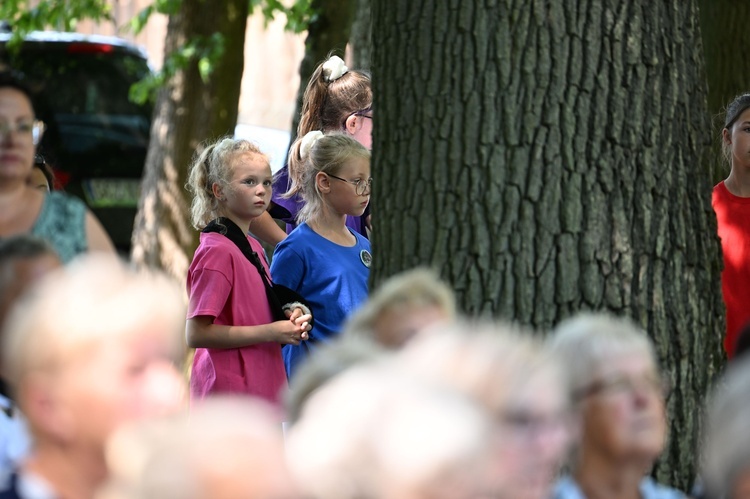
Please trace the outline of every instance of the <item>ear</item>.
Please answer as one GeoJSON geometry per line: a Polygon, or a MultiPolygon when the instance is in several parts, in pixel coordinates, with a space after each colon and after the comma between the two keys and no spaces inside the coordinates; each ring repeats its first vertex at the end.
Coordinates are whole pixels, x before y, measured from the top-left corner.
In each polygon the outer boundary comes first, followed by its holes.
{"type": "Polygon", "coordinates": [[[319,193],[326,193],[330,192],[330,179],[326,174],[322,172],[318,172],[315,177],[315,181],[316,187],[319,193]]]}
{"type": "Polygon", "coordinates": [[[355,114],[351,114],[346,118],[344,125],[345,130],[349,135],[353,135],[356,131],[360,123],[360,117],[355,114]]]}
{"type": "Polygon", "coordinates": [[[725,127],[722,131],[722,135],[723,141],[726,145],[731,145],[731,132],[726,128],[725,127]]]}
{"type": "Polygon", "coordinates": [[[212,186],[212,192],[215,198],[219,200],[223,200],[224,196],[222,187],[217,183],[213,183],[212,186]]]}

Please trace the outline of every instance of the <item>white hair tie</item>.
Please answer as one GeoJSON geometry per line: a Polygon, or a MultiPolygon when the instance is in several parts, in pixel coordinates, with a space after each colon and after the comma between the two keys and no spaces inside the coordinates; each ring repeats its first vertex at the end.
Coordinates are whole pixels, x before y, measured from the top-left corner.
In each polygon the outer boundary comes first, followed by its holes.
{"type": "Polygon", "coordinates": [[[331,56],[323,65],[323,75],[328,82],[332,82],[336,80],[348,72],[348,68],[340,57],[336,56],[331,56]]]}
{"type": "Polygon", "coordinates": [[[310,150],[315,142],[325,135],[320,131],[316,130],[307,133],[301,140],[300,149],[300,158],[304,160],[308,155],[310,150]]]}

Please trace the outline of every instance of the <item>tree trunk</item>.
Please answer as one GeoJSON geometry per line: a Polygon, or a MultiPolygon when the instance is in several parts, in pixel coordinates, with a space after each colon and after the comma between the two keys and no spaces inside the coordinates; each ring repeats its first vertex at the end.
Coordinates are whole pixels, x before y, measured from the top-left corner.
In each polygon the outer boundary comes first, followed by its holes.
{"type": "Polygon", "coordinates": [[[728,175],[729,165],[721,158],[721,133],[725,106],[736,96],[742,93],[750,92],[750,61],[745,55],[750,52],[750,39],[747,35],[747,26],[750,19],[750,3],[730,0],[699,0],[702,39],[704,48],[708,81],[708,110],[714,118],[713,130],[714,140],[712,170],[713,179],[716,184],[728,175]]]}
{"type": "Polygon", "coordinates": [[[353,67],[360,70],[370,69],[371,65],[372,41],[372,26],[370,0],[356,0],[356,11],[352,25],[351,34],[349,43],[351,48],[352,53],[353,67]]]}
{"type": "Polygon", "coordinates": [[[180,13],[169,18],[165,54],[170,54],[197,36],[207,37],[218,31],[224,36],[224,51],[207,81],[202,80],[196,58],[173,76],[159,93],[155,108],[138,212],[136,217],[133,238],[132,261],[138,265],[162,268],[183,281],[199,236],[188,221],[190,200],[185,188],[189,164],[196,148],[202,141],[233,133],[237,118],[240,88],[244,59],[244,43],[249,3],[245,0],[183,0],[180,13]]]}
{"type": "Polygon", "coordinates": [[[671,437],[656,475],[664,481],[685,489],[693,480],[698,412],[710,380],[722,362],[723,306],[721,299],[719,249],[706,156],[710,142],[705,80],[695,0],[447,0],[443,2],[372,0],[373,28],[379,39],[373,47],[373,78],[378,116],[374,129],[373,282],[375,286],[392,274],[419,265],[431,265],[455,287],[461,307],[470,314],[490,314],[546,330],[579,310],[607,310],[634,318],[648,330],[655,342],[660,360],[677,388],[669,398],[671,437]]]}
{"type": "Polygon", "coordinates": [[[301,111],[303,95],[309,79],[318,64],[324,61],[331,51],[343,57],[347,43],[349,39],[354,12],[355,2],[348,0],[313,0],[312,7],[316,13],[311,19],[305,44],[305,55],[300,65],[300,86],[298,91],[295,112],[293,116],[291,135],[291,141],[295,139],[301,111]]]}

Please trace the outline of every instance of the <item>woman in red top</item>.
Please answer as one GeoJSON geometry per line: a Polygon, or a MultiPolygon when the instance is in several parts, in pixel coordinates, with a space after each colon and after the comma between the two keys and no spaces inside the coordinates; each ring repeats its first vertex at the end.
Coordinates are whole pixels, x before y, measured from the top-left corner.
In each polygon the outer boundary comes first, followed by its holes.
{"type": "Polygon", "coordinates": [[[737,97],[727,106],[725,124],[722,134],[725,155],[732,166],[727,178],[713,188],[712,205],[717,216],[718,232],[722,245],[724,268],[722,272],[722,291],[726,309],[727,330],[724,345],[729,357],[733,357],[739,332],[745,324],[750,321],[750,92],[737,97]]]}

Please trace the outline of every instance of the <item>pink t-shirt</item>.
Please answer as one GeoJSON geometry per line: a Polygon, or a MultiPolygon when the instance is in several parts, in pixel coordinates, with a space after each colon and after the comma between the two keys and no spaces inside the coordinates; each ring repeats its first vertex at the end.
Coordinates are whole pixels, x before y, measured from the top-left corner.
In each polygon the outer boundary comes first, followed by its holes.
{"type": "MultiPolygon", "coordinates": [[[[227,237],[217,233],[201,233],[199,246],[196,251],[187,276],[187,287],[189,295],[188,319],[198,316],[210,316],[215,318],[214,323],[222,325],[248,326],[266,324],[273,321],[263,282],[255,267],[227,237]]],[[[281,392],[287,385],[280,343],[268,342],[243,347],[225,349],[197,348],[194,356],[190,386],[191,399],[196,400],[215,393],[239,393],[253,395],[279,405],[281,392]]],[[[261,256],[264,267],[268,270],[261,244],[249,237],[252,248],[261,256]]]]}

